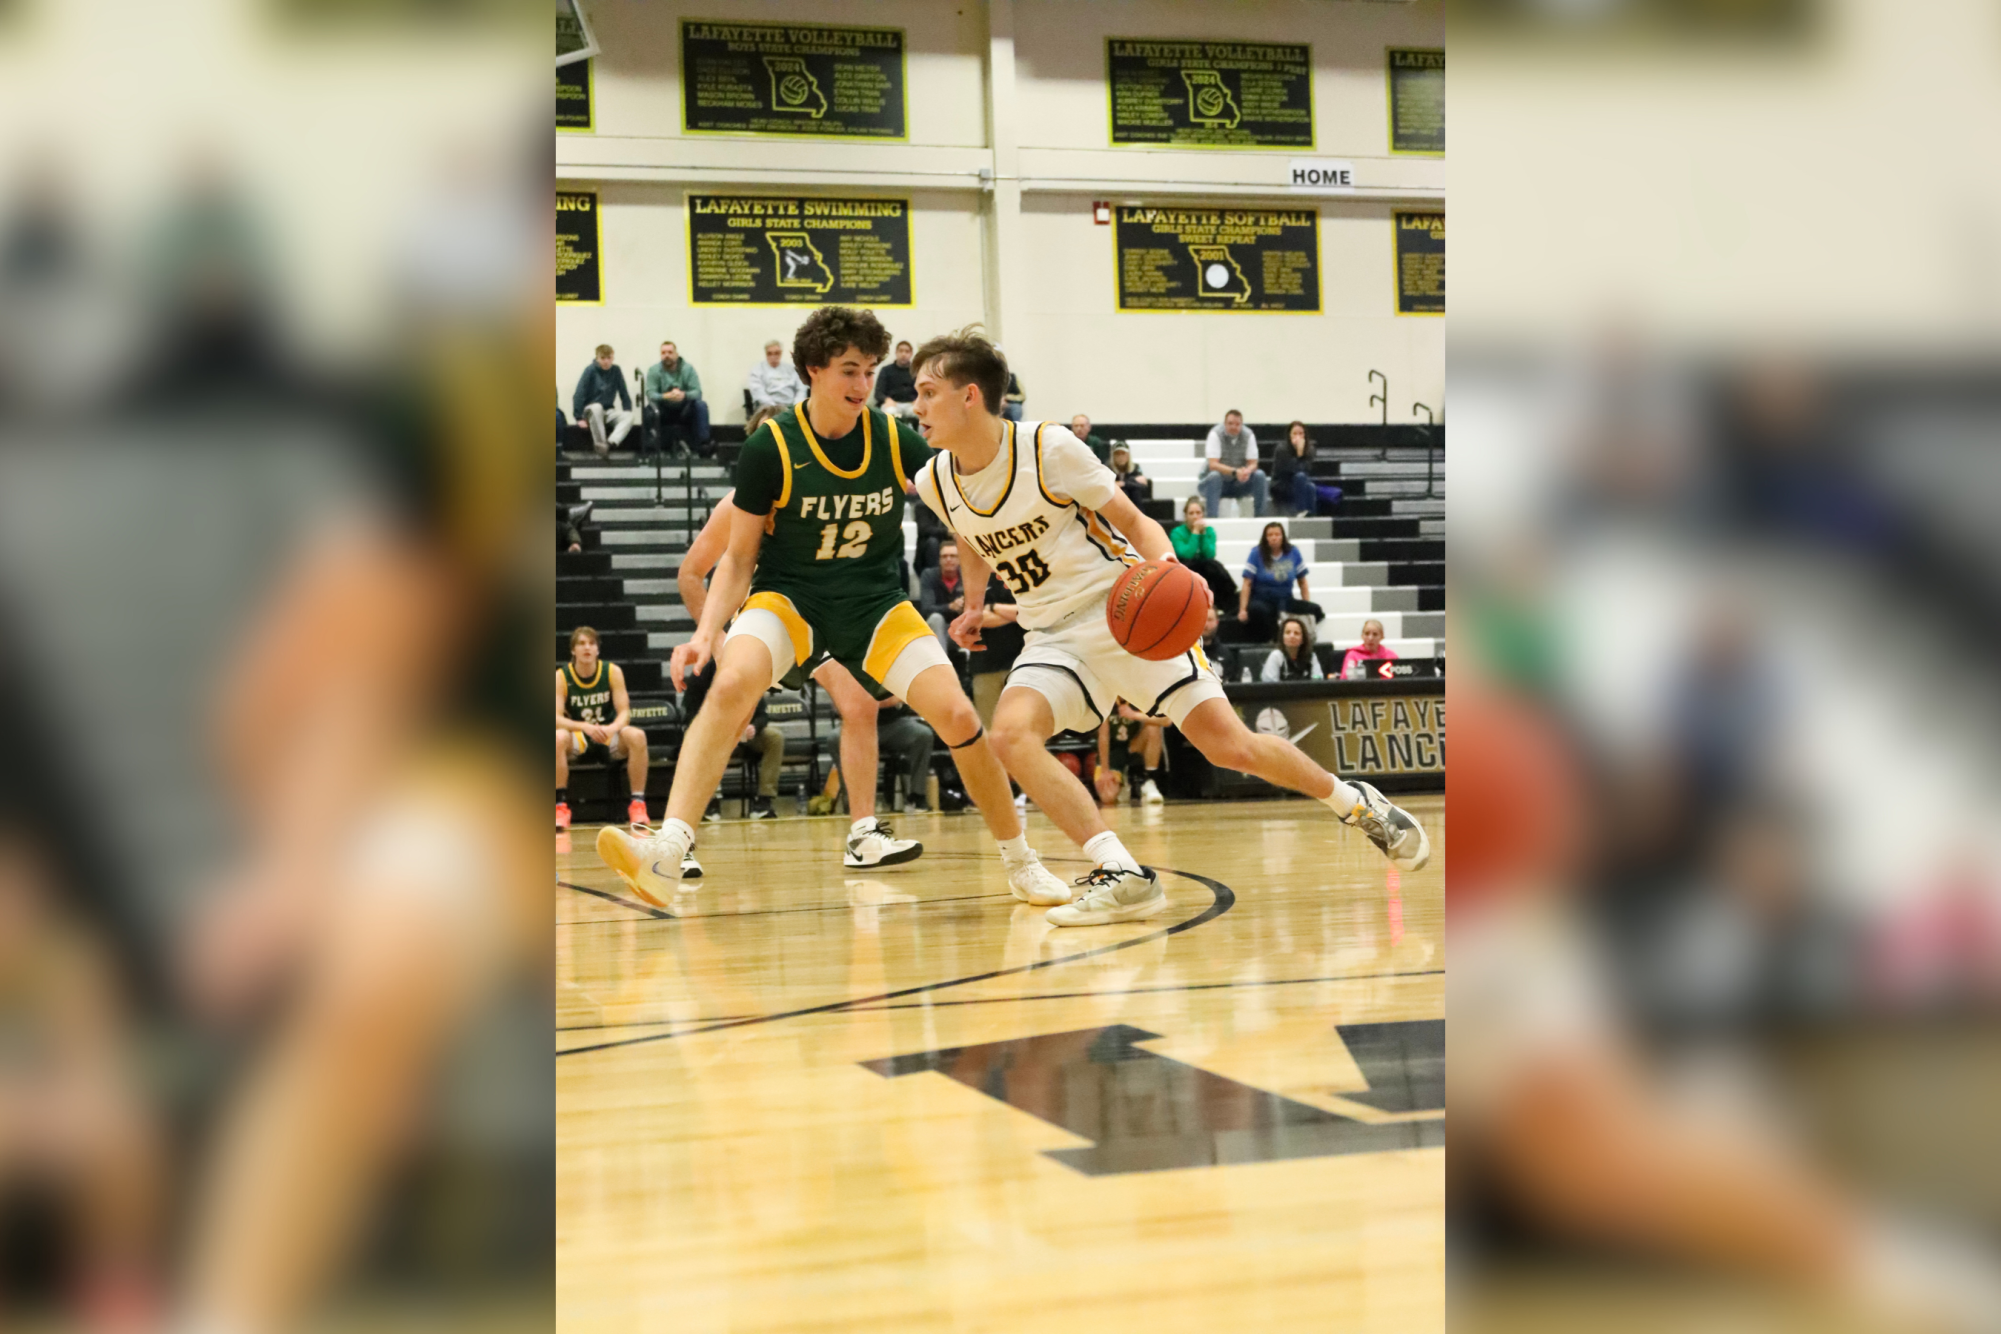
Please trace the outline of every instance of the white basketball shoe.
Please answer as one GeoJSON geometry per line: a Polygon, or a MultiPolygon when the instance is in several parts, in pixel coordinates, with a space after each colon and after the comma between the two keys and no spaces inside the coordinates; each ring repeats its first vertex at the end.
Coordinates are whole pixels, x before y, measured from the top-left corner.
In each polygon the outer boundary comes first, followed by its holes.
{"type": "Polygon", "coordinates": [[[922,854],[922,844],[918,841],[895,838],[890,823],[872,817],[851,830],[844,849],[843,864],[851,868],[873,867],[895,865],[914,860],[922,854]]]}
{"type": "Polygon", "coordinates": [[[636,838],[618,826],[605,826],[598,834],[596,844],[598,855],[643,900],[657,907],[664,907],[683,880],[701,878],[703,870],[692,854],[692,842],[685,841],[672,830],[664,828],[652,837],[636,838]]]}
{"type": "Polygon", "coordinates": [[[1037,855],[1031,850],[1023,860],[1007,865],[1009,888],[1015,898],[1040,907],[1067,904],[1073,896],[1072,888],[1042,865],[1037,855]]]}
{"type": "Polygon", "coordinates": [[[1138,873],[1115,867],[1101,867],[1092,871],[1076,883],[1085,890],[1073,903],[1051,908],[1047,915],[1049,922],[1066,927],[1099,925],[1145,919],[1166,910],[1168,901],[1155,873],[1150,868],[1138,873]]]}
{"type": "Polygon", "coordinates": [[[1354,782],[1363,799],[1342,819],[1344,823],[1357,827],[1401,870],[1414,871],[1422,868],[1428,861],[1430,850],[1428,836],[1420,824],[1406,812],[1388,801],[1376,788],[1365,782],[1354,782]]]}

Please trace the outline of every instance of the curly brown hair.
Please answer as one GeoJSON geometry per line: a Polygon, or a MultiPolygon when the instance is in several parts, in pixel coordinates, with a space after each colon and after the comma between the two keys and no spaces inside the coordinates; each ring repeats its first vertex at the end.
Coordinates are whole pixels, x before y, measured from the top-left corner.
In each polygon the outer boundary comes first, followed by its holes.
{"type": "Polygon", "coordinates": [[[1005,358],[984,335],[979,325],[973,324],[950,334],[934,337],[917,349],[910,368],[914,377],[930,362],[935,361],[932,373],[958,387],[971,383],[979,387],[987,412],[998,414],[1004,405],[1010,371],[1005,358]]]}
{"type": "Polygon", "coordinates": [[[824,368],[851,346],[879,363],[884,358],[890,347],[889,335],[874,313],[868,310],[841,306],[827,306],[814,311],[796,331],[792,351],[794,365],[803,377],[811,369],[824,368]]]}

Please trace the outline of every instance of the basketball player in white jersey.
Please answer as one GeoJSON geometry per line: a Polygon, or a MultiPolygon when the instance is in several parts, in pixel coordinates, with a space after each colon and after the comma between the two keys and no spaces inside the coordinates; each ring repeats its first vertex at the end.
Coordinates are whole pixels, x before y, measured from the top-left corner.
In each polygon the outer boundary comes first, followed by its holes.
{"type": "Polygon", "coordinates": [[[1253,733],[1237,716],[1199,647],[1161,663],[1127,653],[1112,637],[1103,606],[1111,587],[1127,568],[1143,559],[1172,562],[1174,554],[1166,533],[1121,491],[1113,474],[1066,427],[1050,422],[1010,423],[992,412],[1007,384],[1007,363],[974,328],[928,341],[916,354],[916,415],[937,455],[916,472],[916,492],[958,535],[968,603],[950,630],[962,647],[975,645],[989,568],[1007,582],[1016,597],[1027,643],[1010,672],[989,730],[995,752],[1029,797],[1097,863],[1072,902],[1050,908],[1048,920],[1062,926],[1098,925],[1156,916],[1168,902],[1155,874],[1139,864],[1106,825],[1085,786],[1045,749],[1058,730],[1095,730],[1119,697],[1171,722],[1212,762],[1315,797],[1362,831],[1401,869],[1418,870],[1429,858],[1428,836],[1418,823],[1367,783],[1347,783],[1322,769],[1284,738],[1253,733]]]}
{"type": "MultiPolygon", "coordinates": [[[[841,719],[839,750],[852,819],[842,861],[850,869],[894,865],[917,859],[923,851],[921,842],[896,838],[889,823],[877,820],[874,811],[878,765],[878,707],[875,701],[842,665],[824,652],[793,670],[818,682],[827,691],[841,719]]],[[[706,579],[728,547],[734,504],[734,489],[723,496],[683,558],[675,579],[689,614],[699,625],[707,599],[706,579]]],[[[683,859],[683,878],[699,878],[701,869],[691,853],[683,859]]]]}

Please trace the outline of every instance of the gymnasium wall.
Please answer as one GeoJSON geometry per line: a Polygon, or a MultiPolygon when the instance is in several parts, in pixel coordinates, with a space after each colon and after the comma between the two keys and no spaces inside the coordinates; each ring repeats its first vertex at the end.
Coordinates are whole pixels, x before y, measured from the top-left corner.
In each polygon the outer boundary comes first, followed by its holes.
{"type": "Polygon", "coordinates": [[[913,307],[881,312],[894,334],[914,340],[982,319],[1002,340],[1027,392],[1029,415],[1163,421],[1214,418],[1232,406],[1259,420],[1372,421],[1370,368],[1392,379],[1391,421],[1410,421],[1412,401],[1443,404],[1444,320],[1396,316],[1391,208],[1443,205],[1444,160],[1388,154],[1385,47],[1444,45],[1443,0],[1381,5],[1305,0],[1236,7],[1169,0],[994,0],[949,6],[912,0],[815,0],[809,4],[600,0],[585,6],[603,49],[594,69],[595,133],[556,135],[558,179],[601,191],[605,304],[557,306],[555,380],[562,404],[597,342],[612,342],[627,373],[654,360],[660,339],[673,338],[701,372],[718,421],[741,421],[740,382],[769,336],[788,340],[803,311],[692,305],[684,204],[689,191],[884,195],[911,199],[913,307]],[[678,24],[683,17],[809,20],[900,27],[906,31],[909,142],[810,142],[682,134],[678,24]],[[1312,44],[1316,148],[1297,154],[1352,160],[1364,198],[1292,196],[1285,185],[1292,152],[1110,148],[1104,46],[1106,36],[1219,37],[1312,44]],[[1113,228],[1092,221],[1096,201],[1318,208],[1322,310],[1319,314],[1119,313],[1115,308],[1113,228]]]}

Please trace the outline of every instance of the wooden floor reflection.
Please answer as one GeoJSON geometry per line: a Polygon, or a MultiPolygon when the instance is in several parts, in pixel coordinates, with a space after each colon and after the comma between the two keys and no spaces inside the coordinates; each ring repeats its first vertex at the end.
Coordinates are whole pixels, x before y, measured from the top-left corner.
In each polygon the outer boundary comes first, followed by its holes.
{"type": "MultiPolygon", "coordinates": [[[[563,1330],[786,1331],[993,1331],[1436,1330],[1444,1326],[1443,800],[1419,796],[1403,802],[1430,828],[1435,858],[1422,872],[1400,876],[1359,836],[1307,801],[1121,808],[1113,819],[1136,854],[1161,870],[1173,906],[1154,922],[1060,931],[1008,895],[982,824],[967,814],[905,820],[897,832],[926,842],[920,861],[870,874],[839,865],[845,820],[798,818],[703,827],[699,851],[709,872],[663,911],[638,903],[594,856],[590,828],[557,855],[559,1316],[563,1330]]],[[[1085,867],[1063,838],[1036,816],[1030,838],[1066,879],[1085,867]]]]}

